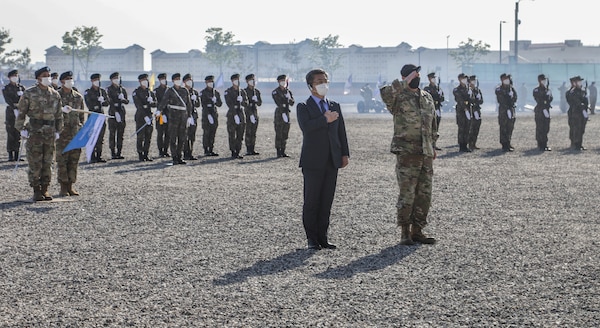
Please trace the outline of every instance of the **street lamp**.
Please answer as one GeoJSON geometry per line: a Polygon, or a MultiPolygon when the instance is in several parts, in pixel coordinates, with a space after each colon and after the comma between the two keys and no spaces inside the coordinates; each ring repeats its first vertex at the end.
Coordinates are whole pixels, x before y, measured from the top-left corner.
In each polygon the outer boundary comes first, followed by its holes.
{"type": "Polygon", "coordinates": [[[447,61],[446,70],[446,80],[448,83],[449,77],[449,59],[448,61],[449,55],[449,39],[450,35],[448,35],[446,36],[447,40],[447,53],[446,57],[447,61]]]}
{"type": "MultiPolygon", "coordinates": [[[[519,63],[518,62],[518,27],[520,23],[520,21],[518,17],[519,9],[519,2],[523,0],[517,0],[515,3],[515,45],[514,43],[515,49],[515,64],[519,63]]],[[[533,1],[535,0],[530,0],[533,1]]]]}
{"type": "Polygon", "coordinates": [[[502,24],[507,22],[505,21],[500,21],[499,26],[499,63],[502,64],[502,24]]]}

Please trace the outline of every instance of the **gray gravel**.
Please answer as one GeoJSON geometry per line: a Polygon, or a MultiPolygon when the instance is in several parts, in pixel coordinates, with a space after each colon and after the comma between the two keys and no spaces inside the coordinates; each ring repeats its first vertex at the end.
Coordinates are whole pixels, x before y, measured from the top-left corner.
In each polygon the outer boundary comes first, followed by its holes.
{"type": "MultiPolygon", "coordinates": [[[[515,153],[500,152],[497,119],[491,111],[484,118],[478,151],[470,154],[457,153],[455,120],[451,112],[443,117],[439,145],[444,148],[435,162],[434,199],[427,233],[438,238],[438,245],[401,246],[395,222],[395,204],[398,191],[394,172],[395,158],[389,151],[392,126],[389,114],[356,114],[353,105],[346,105],[346,118],[352,156],[350,166],[340,172],[329,237],[339,249],[307,252],[301,221],[302,177],[298,164],[301,136],[294,116],[289,142],[290,159],[275,159],[271,110],[266,107],[260,121],[257,149],[262,155],[229,160],[224,118],[217,133],[219,158],[203,158],[187,165],[170,166],[167,158],[148,163],[137,163],[133,138],[125,140],[125,159],[101,164],[81,163],[77,188],[83,195],[30,204],[31,191],[26,182],[26,162],[14,172],[14,162],[8,163],[6,153],[0,153],[0,190],[4,196],[0,204],[0,327],[84,327],[107,326],[168,327],[523,327],[590,327],[600,325],[598,218],[600,142],[600,119],[592,116],[583,140],[589,151],[570,152],[566,115],[554,111],[549,144],[555,151],[542,153],[536,150],[533,115],[519,112],[514,134],[515,153]]],[[[135,125],[130,121],[126,133],[128,137],[135,125]]],[[[55,182],[51,189],[56,196],[59,189],[55,182]]],[[[0,145],[4,146],[6,135],[1,133],[0,145]]]]}

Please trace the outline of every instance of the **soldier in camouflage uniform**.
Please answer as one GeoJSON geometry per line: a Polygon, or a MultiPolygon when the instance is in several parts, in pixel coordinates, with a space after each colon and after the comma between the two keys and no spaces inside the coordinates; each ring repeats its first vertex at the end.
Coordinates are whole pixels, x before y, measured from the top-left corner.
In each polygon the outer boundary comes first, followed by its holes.
{"type": "Polygon", "coordinates": [[[295,102],[291,90],[288,89],[287,76],[285,75],[279,75],[277,79],[279,86],[273,90],[272,95],[274,101],[277,106],[274,115],[275,141],[275,145],[277,152],[277,157],[289,157],[285,151],[291,122],[290,121],[290,106],[293,106],[295,102]]]}
{"type": "Polygon", "coordinates": [[[196,139],[196,135],[198,122],[198,112],[197,108],[201,106],[199,92],[193,88],[194,85],[192,76],[189,73],[184,75],[183,80],[185,88],[187,89],[190,95],[190,99],[192,106],[192,114],[191,119],[188,119],[188,123],[186,131],[187,139],[184,148],[184,160],[195,160],[199,159],[192,155],[194,150],[193,147],[196,139]]]}
{"type": "Polygon", "coordinates": [[[19,81],[18,70],[13,70],[8,73],[9,83],[3,87],[2,92],[7,106],[5,114],[5,123],[7,134],[7,150],[9,158],[8,161],[15,161],[19,160],[20,142],[21,139],[19,130],[15,129],[15,121],[18,114],[18,107],[17,107],[20,97],[24,94],[25,88],[19,81]]]}
{"type": "MultiPolygon", "coordinates": [[[[101,74],[95,73],[90,76],[92,84],[91,88],[87,89],[84,94],[84,101],[87,107],[90,111],[104,114],[104,110],[103,107],[108,107],[110,103],[107,92],[103,89],[102,90],[100,82],[101,74]]],[[[106,128],[106,123],[104,123],[100,132],[91,157],[91,163],[102,162],[106,162],[106,160],[102,158],[103,145],[106,128]]]]}
{"type": "MultiPolygon", "coordinates": [[[[169,157],[170,155],[168,152],[170,142],[168,130],[168,119],[166,113],[162,113],[159,110],[155,111],[155,115],[157,138],[157,145],[160,157],[169,157]]],[[[155,95],[157,99],[157,104],[160,104],[167,89],[167,76],[165,72],[158,74],[159,85],[154,91],[155,95]]]]}
{"type": "Polygon", "coordinates": [[[227,126],[229,145],[230,151],[231,149],[232,158],[242,159],[244,157],[240,154],[245,128],[245,121],[244,108],[248,106],[248,97],[245,90],[239,87],[239,74],[234,74],[231,76],[232,86],[225,91],[224,94],[225,101],[228,107],[227,118],[227,126]]]}
{"type": "MultiPolygon", "coordinates": [[[[444,93],[442,89],[440,88],[439,84],[436,80],[435,72],[427,74],[429,81],[429,85],[425,86],[423,90],[431,94],[432,98],[434,99],[436,114],[436,121],[439,130],[439,127],[441,119],[441,109],[442,105],[445,100],[444,93]]],[[[434,146],[435,150],[443,150],[438,147],[435,143],[434,146]]]]}
{"type": "Polygon", "coordinates": [[[218,125],[218,107],[222,107],[223,103],[220,94],[214,87],[214,75],[209,75],[205,77],[206,87],[202,90],[200,95],[202,107],[202,118],[203,140],[204,156],[219,156],[219,154],[214,152],[214,144],[216,132],[218,125]]]}
{"type": "Polygon", "coordinates": [[[20,131],[22,137],[27,138],[26,149],[28,164],[28,180],[34,192],[33,201],[52,200],[52,196],[47,192],[52,176],[52,166],[54,159],[56,146],[55,142],[63,128],[62,99],[58,92],[51,87],[50,70],[47,66],[35,71],[36,85],[26,90],[18,102],[19,113],[14,127],[20,131]],[[29,122],[25,125],[26,117],[29,117],[29,122]]]}
{"type": "Polygon", "coordinates": [[[133,91],[132,96],[136,109],[134,117],[136,125],[136,131],[138,131],[136,139],[136,147],[138,154],[139,161],[152,161],[152,159],[149,155],[149,151],[153,129],[152,124],[152,117],[153,115],[151,109],[157,107],[157,102],[156,97],[149,87],[148,74],[144,73],[138,76],[138,80],[141,85],[133,91]]]}
{"type": "Polygon", "coordinates": [[[588,118],[588,107],[589,105],[586,91],[582,89],[582,83],[583,79],[579,76],[570,78],[571,88],[566,92],[565,97],[569,106],[568,113],[569,135],[571,143],[571,148],[575,150],[586,150],[582,143],[586,125],[588,118]]]}
{"type": "Polygon", "coordinates": [[[476,144],[477,142],[481,124],[482,120],[481,111],[481,105],[483,104],[483,100],[482,93],[478,86],[477,79],[475,75],[469,76],[470,87],[472,91],[472,95],[470,100],[471,106],[472,116],[470,127],[468,141],[469,145],[469,149],[474,150],[479,149],[476,144]]]}
{"type": "Polygon", "coordinates": [[[180,73],[174,73],[172,77],[173,86],[166,91],[162,100],[157,109],[162,113],[166,113],[169,121],[169,131],[170,145],[173,165],[187,164],[182,157],[183,148],[186,142],[186,125],[192,114],[192,106],[189,93],[182,83],[180,73]]]}
{"type": "Polygon", "coordinates": [[[56,90],[57,90],[61,87],[59,84],[59,77],[58,73],[54,72],[52,73],[51,74],[51,87],[56,90]]]}
{"type": "Polygon", "coordinates": [[[548,81],[543,73],[537,76],[539,85],[533,90],[533,96],[536,103],[534,110],[534,115],[536,126],[536,139],[539,151],[551,151],[551,148],[547,146],[548,140],[548,135],[550,127],[550,113],[551,103],[553,99],[552,93],[548,86],[548,81]]]}
{"type": "Polygon", "coordinates": [[[470,101],[473,93],[468,83],[468,76],[461,72],[458,76],[459,85],[452,91],[456,102],[456,120],[458,127],[458,143],[460,152],[472,152],[468,146],[468,140],[471,122],[472,118],[471,103],[470,101]]]}
{"type": "Polygon", "coordinates": [[[500,75],[501,85],[496,88],[495,92],[498,104],[498,116],[500,140],[501,145],[504,152],[514,151],[514,148],[511,143],[512,135],[516,119],[515,116],[515,104],[517,101],[517,93],[512,84],[511,76],[504,73],[500,75]]]}
{"type": "Polygon", "coordinates": [[[258,111],[258,107],[262,105],[262,100],[260,91],[256,87],[256,80],[254,74],[250,74],[246,76],[247,86],[245,90],[249,99],[249,105],[245,109],[246,124],[245,133],[245,142],[247,150],[246,155],[259,155],[259,153],[255,151],[256,137],[257,129],[259,122],[258,111]]]}
{"type": "Polygon", "coordinates": [[[70,109],[84,109],[84,104],[83,95],[74,90],[73,72],[68,71],[61,74],[59,78],[61,85],[58,91],[62,99],[63,107],[63,117],[64,127],[60,134],[60,136],[56,143],[57,180],[60,185],[60,189],[59,196],[76,196],[80,194],[74,189],[73,185],[77,180],[77,176],[78,164],[80,159],[81,149],[77,148],[63,153],[63,151],[76,135],[83,124],[86,116],[83,112],[73,111],[70,109]]]}
{"type": "Polygon", "coordinates": [[[397,223],[401,228],[401,245],[411,245],[417,242],[428,244],[435,244],[435,239],[424,235],[422,230],[427,224],[427,218],[431,203],[432,191],[433,161],[437,155],[433,146],[438,136],[437,123],[435,117],[435,106],[434,101],[430,94],[419,89],[420,79],[419,75],[420,67],[408,63],[401,69],[402,81],[394,80],[392,84],[382,87],[380,94],[388,109],[393,114],[394,126],[394,135],[391,145],[391,152],[396,154],[396,173],[400,191],[397,204],[397,223]]]}
{"type": "Polygon", "coordinates": [[[111,85],[106,89],[110,102],[108,114],[115,117],[109,117],[108,121],[109,137],[109,147],[111,150],[111,159],[123,159],[122,152],[124,133],[126,125],[126,110],[124,105],[129,104],[128,96],[126,89],[121,86],[121,79],[118,72],[115,72],[110,75],[111,85]]]}

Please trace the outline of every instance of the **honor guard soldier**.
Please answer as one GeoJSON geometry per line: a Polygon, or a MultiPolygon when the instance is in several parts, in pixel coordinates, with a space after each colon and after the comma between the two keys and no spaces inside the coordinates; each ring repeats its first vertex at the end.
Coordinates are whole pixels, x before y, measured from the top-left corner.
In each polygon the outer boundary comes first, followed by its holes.
{"type": "Polygon", "coordinates": [[[583,78],[576,76],[571,78],[570,77],[571,87],[566,93],[565,97],[569,106],[568,113],[569,135],[571,143],[571,148],[575,150],[586,150],[582,143],[586,125],[588,118],[588,106],[589,104],[586,90],[582,89],[582,84],[583,78]]]}
{"type": "Polygon", "coordinates": [[[47,192],[52,176],[52,166],[55,156],[56,142],[63,127],[62,99],[58,92],[51,87],[50,69],[46,66],[34,72],[38,83],[25,91],[18,103],[19,112],[14,127],[21,132],[21,137],[27,138],[26,151],[28,163],[28,180],[34,192],[33,201],[52,200],[52,196],[47,192]],[[27,116],[29,120],[27,126],[25,123],[27,116]]]}
{"type": "Polygon", "coordinates": [[[468,146],[468,139],[472,116],[470,99],[471,99],[473,92],[469,86],[468,81],[468,76],[461,72],[458,76],[459,85],[452,91],[456,102],[456,120],[458,128],[458,143],[460,152],[471,152],[471,150],[468,146]]]}
{"type": "Polygon", "coordinates": [[[255,151],[256,137],[257,129],[259,121],[258,113],[258,109],[262,104],[261,92],[256,87],[256,79],[254,74],[250,74],[246,76],[247,86],[245,90],[248,97],[249,105],[245,109],[246,124],[245,135],[245,142],[247,150],[246,155],[259,155],[259,153],[255,151]]]}
{"type": "Polygon", "coordinates": [[[598,91],[596,85],[596,81],[592,82],[591,83],[588,89],[589,95],[589,105],[590,113],[591,115],[595,115],[595,107],[596,107],[598,91]]]}
{"type": "Polygon", "coordinates": [[[64,126],[56,143],[57,179],[60,185],[60,189],[59,196],[78,196],[79,194],[72,185],[77,182],[77,174],[81,151],[81,148],[73,149],[63,153],[63,151],[76,135],[83,124],[85,119],[85,114],[81,111],[73,111],[73,109],[84,110],[84,104],[83,95],[74,89],[73,71],[62,72],[59,78],[62,86],[57,90],[61,97],[63,106],[62,111],[64,126]]]}
{"type": "Polygon", "coordinates": [[[289,157],[285,152],[290,126],[290,106],[293,106],[295,102],[292,93],[288,88],[287,75],[280,75],[277,77],[278,87],[272,91],[272,96],[276,106],[274,117],[275,139],[275,147],[277,151],[277,157],[289,157]]]}
{"type": "Polygon", "coordinates": [[[184,148],[184,160],[198,160],[193,155],[194,148],[193,148],[196,138],[197,127],[198,121],[198,112],[197,110],[200,106],[200,99],[199,92],[194,89],[194,84],[192,76],[189,73],[184,75],[183,80],[185,88],[187,89],[190,95],[190,101],[192,105],[192,112],[191,116],[188,120],[186,131],[187,139],[184,148]]]}
{"type": "MultiPolygon", "coordinates": [[[[422,89],[430,94],[434,100],[436,116],[436,121],[438,128],[441,120],[441,109],[442,105],[445,100],[444,93],[440,87],[440,83],[436,80],[435,71],[427,75],[429,82],[429,84],[422,89]]],[[[438,147],[434,143],[434,148],[437,150],[443,150],[438,147]]]]}
{"type": "Polygon", "coordinates": [[[108,119],[109,137],[109,146],[111,150],[111,155],[112,159],[125,159],[121,154],[123,145],[123,140],[126,123],[126,117],[125,119],[126,111],[124,105],[129,104],[129,102],[126,89],[122,87],[119,72],[115,72],[110,75],[111,85],[106,89],[110,100],[109,116],[115,116],[108,119]]]}
{"type": "Polygon", "coordinates": [[[204,156],[218,156],[219,154],[214,152],[214,144],[216,132],[218,125],[218,112],[217,108],[223,105],[220,94],[214,87],[214,75],[209,75],[205,77],[206,87],[202,90],[200,95],[202,108],[202,118],[203,140],[204,156]]]}
{"type": "Polygon", "coordinates": [[[166,91],[163,98],[157,109],[162,113],[166,113],[169,121],[169,132],[170,146],[173,163],[173,165],[186,164],[182,157],[183,148],[186,141],[186,125],[191,115],[192,108],[189,93],[185,87],[183,87],[180,73],[174,73],[172,77],[173,86],[166,91]]]}
{"type": "Polygon", "coordinates": [[[512,84],[512,80],[510,75],[504,73],[500,75],[501,85],[496,88],[495,92],[498,104],[498,116],[500,140],[502,146],[502,150],[506,152],[514,151],[514,148],[511,143],[512,135],[516,119],[515,116],[515,105],[517,101],[517,93],[512,84]]]}
{"type": "Polygon", "coordinates": [[[548,135],[550,127],[550,110],[553,97],[551,90],[549,88],[549,81],[543,73],[538,76],[538,86],[533,89],[533,97],[536,102],[536,105],[534,109],[534,117],[536,125],[536,131],[535,133],[538,149],[542,151],[551,151],[551,149],[548,145],[548,135]]]}
{"type": "Polygon", "coordinates": [[[7,149],[9,161],[15,161],[22,160],[19,156],[21,136],[19,131],[15,127],[15,122],[18,115],[18,103],[26,88],[20,83],[20,79],[18,74],[18,70],[12,70],[7,74],[10,82],[2,88],[3,97],[7,105],[5,115],[5,125],[7,133],[7,149]]]}
{"type": "Polygon", "coordinates": [[[136,137],[136,147],[138,154],[139,161],[152,161],[152,159],[149,155],[149,151],[153,129],[152,125],[153,121],[152,119],[153,115],[151,109],[157,107],[157,100],[155,95],[149,88],[148,74],[145,73],[138,76],[138,80],[141,85],[133,91],[132,96],[136,109],[134,120],[135,118],[137,136],[136,137]]]}
{"type": "MultiPolygon", "coordinates": [[[[104,114],[104,110],[103,107],[108,107],[110,103],[107,92],[101,88],[101,81],[100,83],[101,74],[95,73],[90,76],[92,86],[84,92],[84,100],[86,105],[90,111],[104,114]]],[[[91,157],[91,163],[102,162],[106,162],[106,160],[102,158],[103,145],[106,128],[106,123],[104,123],[100,132],[91,157]]]]}
{"type": "Polygon", "coordinates": [[[232,86],[225,90],[224,95],[225,101],[228,107],[227,118],[227,126],[229,145],[231,152],[231,157],[235,159],[241,159],[244,157],[240,154],[245,128],[245,121],[244,108],[248,106],[248,98],[245,90],[239,87],[239,79],[240,75],[236,73],[231,76],[232,86]]]}
{"type": "Polygon", "coordinates": [[[481,110],[481,106],[483,103],[483,98],[481,90],[479,88],[479,84],[476,76],[472,74],[469,78],[470,87],[472,91],[472,95],[470,101],[471,105],[472,117],[469,132],[468,141],[469,147],[472,151],[480,148],[476,145],[478,137],[482,120],[481,110]]]}
{"type": "MultiPolygon", "coordinates": [[[[161,111],[157,110],[155,113],[155,120],[157,136],[157,145],[160,157],[169,157],[168,149],[170,144],[169,138],[168,127],[168,121],[166,113],[162,113],[161,111]]],[[[165,72],[158,74],[159,85],[154,91],[158,104],[160,104],[167,89],[168,89],[167,82],[167,76],[165,72]]]]}

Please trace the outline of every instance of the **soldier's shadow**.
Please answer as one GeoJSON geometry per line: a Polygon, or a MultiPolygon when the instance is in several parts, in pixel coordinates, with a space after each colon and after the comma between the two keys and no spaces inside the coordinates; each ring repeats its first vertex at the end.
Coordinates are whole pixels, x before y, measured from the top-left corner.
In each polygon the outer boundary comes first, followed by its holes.
{"type": "MultiPolygon", "coordinates": [[[[240,161],[238,164],[243,165],[249,164],[253,164],[269,162],[274,161],[278,159],[277,157],[268,157],[270,158],[256,159],[240,161]]],[[[247,158],[246,156],[245,158],[247,158]]]]}
{"type": "Polygon", "coordinates": [[[542,150],[540,150],[537,148],[532,148],[534,149],[530,149],[523,152],[523,155],[528,157],[531,156],[537,156],[542,155],[546,152],[542,150]]]}

